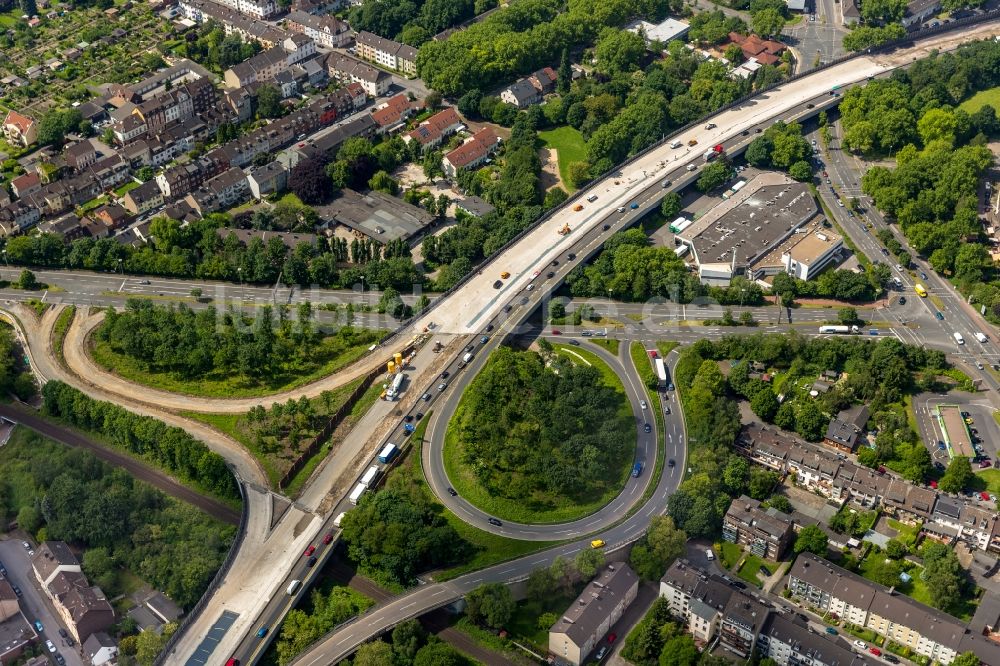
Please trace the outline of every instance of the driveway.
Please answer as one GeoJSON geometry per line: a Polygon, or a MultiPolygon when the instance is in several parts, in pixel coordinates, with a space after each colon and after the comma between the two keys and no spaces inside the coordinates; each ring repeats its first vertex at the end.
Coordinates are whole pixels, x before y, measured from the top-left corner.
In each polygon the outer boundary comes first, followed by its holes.
{"type": "Polygon", "coordinates": [[[19,587],[24,595],[19,600],[21,610],[30,623],[40,619],[44,628],[39,642],[44,646],[45,639],[51,639],[65,659],[67,666],[84,666],[83,657],[76,651],[80,646],[71,649],[57,632],[61,626],[57,621],[57,616],[48,599],[38,587],[27,551],[21,545],[22,538],[15,537],[0,541],[0,558],[8,573],[8,580],[19,587]]]}

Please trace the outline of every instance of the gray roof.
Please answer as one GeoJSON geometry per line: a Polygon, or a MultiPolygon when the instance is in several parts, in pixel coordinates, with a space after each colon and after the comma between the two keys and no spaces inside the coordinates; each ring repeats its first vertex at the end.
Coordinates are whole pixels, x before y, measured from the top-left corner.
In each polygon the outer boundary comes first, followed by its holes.
{"type": "Polygon", "coordinates": [[[508,89],[519,103],[525,103],[535,98],[538,94],[537,89],[526,79],[521,79],[510,85],[508,89]]]}
{"type": "Polygon", "coordinates": [[[550,629],[550,633],[563,633],[577,645],[583,645],[609,616],[612,609],[619,604],[633,586],[638,585],[638,576],[623,562],[613,562],[601,571],[596,578],[587,585],[581,594],[550,629]]]}
{"type": "Polygon", "coordinates": [[[346,188],[338,198],[326,205],[314,206],[321,220],[328,222],[336,222],[383,242],[400,238],[406,239],[416,234],[433,221],[433,217],[423,208],[409,204],[402,200],[376,191],[372,191],[362,194],[346,188]]]}
{"type": "Polygon", "coordinates": [[[794,623],[780,614],[772,614],[760,632],[771,640],[775,640],[790,646],[800,654],[809,654],[815,662],[835,666],[849,666],[853,664],[865,664],[864,658],[855,654],[849,649],[819,634],[814,633],[809,630],[794,623]]]}

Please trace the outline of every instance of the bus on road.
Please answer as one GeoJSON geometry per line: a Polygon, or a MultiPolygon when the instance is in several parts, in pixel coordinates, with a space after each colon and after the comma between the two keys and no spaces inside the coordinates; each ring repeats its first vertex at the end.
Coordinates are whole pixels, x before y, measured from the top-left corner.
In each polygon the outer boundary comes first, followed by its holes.
{"type": "Polygon", "coordinates": [[[921,297],[927,298],[928,294],[925,288],[919,283],[915,283],[914,288],[915,292],[921,297]]]}

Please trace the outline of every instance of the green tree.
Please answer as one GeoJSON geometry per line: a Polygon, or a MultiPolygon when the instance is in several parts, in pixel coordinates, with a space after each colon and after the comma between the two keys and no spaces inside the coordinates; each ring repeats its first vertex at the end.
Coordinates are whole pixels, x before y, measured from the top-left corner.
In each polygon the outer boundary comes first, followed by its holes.
{"type": "Polygon", "coordinates": [[[491,628],[500,629],[508,623],[512,615],[516,605],[509,589],[506,585],[499,583],[488,583],[479,586],[466,595],[466,614],[474,622],[491,628]]]}
{"type": "Polygon", "coordinates": [[[945,472],[938,483],[940,490],[950,493],[959,493],[966,489],[973,478],[973,474],[970,463],[968,458],[960,456],[952,459],[945,472]]]}
{"type": "Polygon", "coordinates": [[[673,637],[666,641],[658,661],[659,666],[695,666],[698,662],[699,653],[691,636],[685,634],[673,637]]]}
{"type": "Polygon", "coordinates": [[[559,94],[564,95],[570,91],[572,80],[572,72],[568,49],[564,48],[561,55],[560,64],[558,71],[557,86],[557,90],[559,94]]]}
{"type": "Polygon", "coordinates": [[[630,556],[630,562],[638,574],[646,580],[656,580],[660,578],[672,561],[684,553],[687,536],[683,530],[677,528],[671,516],[657,516],[652,519],[645,535],[633,546],[630,556]]]}
{"type": "Polygon", "coordinates": [[[796,410],[795,419],[797,432],[808,441],[819,441],[823,437],[828,423],[828,419],[820,410],[816,403],[810,399],[806,399],[799,403],[796,410]]]}
{"type": "Polygon", "coordinates": [[[25,290],[34,290],[39,288],[40,284],[32,271],[25,269],[24,268],[19,275],[16,285],[19,288],[25,290]]]}
{"type": "Polygon", "coordinates": [[[281,98],[281,91],[274,85],[270,83],[263,83],[257,90],[257,109],[259,117],[271,119],[280,117],[282,115],[281,98]]]}
{"type": "Polygon", "coordinates": [[[851,325],[858,324],[860,321],[857,311],[854,307],[846,307],[838,309],[838,322],[844,325],[851,325]]]}
{"type": "Polygon", "coordinates": [[[527,582],[527,593],[529,598],[538,601],[543,601],[551,597],[556,592],[557,582],[551,569],[547,568],[541,568],[532,571],[527,582]]]}
{"type": "Polygon", "coordinates": [[[872,560],[868,568],[869,577],[877,583],[887,586],[898,586],[900,583],[900,574],[901,570],[899,565],[896,561],[885,558],[877,554],[868,555],[872,560]]]}
{"type": "Polygon", "coordinates": [[[725,159],[718,159],[703,168],[700,176],[696,183],[698,190],[704,192],[708,192],[721,186],[731,178],[732,172],[732,168],[725,159]]]}
{"type": "Polygon", "coordinates": [[[395,664],[392,647],[383,641],[377,640],[366,644],[360,647],[355,654],[353,661],[353,666],[394,666],[395,664]]]}
{"type": "Polygon", "coordinates": [[[580,551],[574,561],[574,566],[584,580],[588,581],[595,577],[600,570],[605,564],[605,555],[600,549],[592,548],[580,551]]]}
{"type": "Polygon", "coordinates": [[[810,552],[822,557],[826,555],[828,538],[825,532],[816,525],[808,525],[801,530],[797,536],[793,549],[796,554],[804,552],[810,552]]]}
{"type": "Polygon", "coordinates": [[[155,175],[154,169],[150,166],[142,166],[136,173],[136,177],[144,183],[152,180],[155,175]]]}
{"type": "Polygon", "coordinates": [[[800,160],[793,163],[789,168],[789,175],[794,179],[800,182],[809,182],[812,178],[812,168],[808,162],[804,160],[800,160]]]}
{"type": "Polygon", "coordinates": [[[392,645],[393,651],[401,663],[411,663],[422,646],[426,641],[427,634],[418,620],[407,620],[397,625],[392,632],[392,645]]]}
{"type": "Polygon", "coordinates": [[[866,0],[864,4],[861,8],[861,15],[865,22],[871,24],[896,23],[902,19],[906,10],[906,0],[866,0]]]}
{"type": "Polygon", "coordinates": [[[779,35],[783,29],[785,24],[785,18],[779,10],[770,8],[758,12],[752,16],[752,21],[753,31],[763,37],[773,37],[779,35]]]}
{"type": "Polygon", "coordinates": [[[725,49],[724,56],[728,61],[734,65],[738,65],[744,61],[744,55],[742,49],[738,44],[731,44],[725,49]]]}
{"type": "Polygon", "coordinates": [[[886,544],[885,552],[890,558],[898,560],[904,557],[908,552],[907,546],[897,539],[890,539],[886,544]]]}
{"type": "Polygon", "coordinates": [[[772,422],[780,406],[774,393],[770,386],[764,386],[753,395],[750,401],[750,406],[755,415],[764,421],[769,423],[772,422]]]}
{"type": "Polygon", "coordinates": [[[580,188],[591,179],[590,171],[591,167],[589,163],[585,161],[576,161],[568,163],[567,172],[567,176],[569,180],[569,185],[574,188],[580,188]]]}
{"type": "Polygon", "coordinates": [[[374,174],[367,184],[371,189],[395,196],[399,190],[399,183],[386,172],[380,170],[374,174]]]}
{"type": "Polygon", "coordinates": [[[981,666],[981,659],[975,653],[970,651],[971,652],[966,652],[959,655],[952,661],[952,666],[981,666]]]}
{"type": "Polygon", "coordinates": [[[661,203],[661,214],[669,221],[676,219],[682,209],[682,201],[678,192],[671,192],[666,195],[661,203]]]}
{"type": "Polygon", "coordinates": [[[595,53],[599,69],[612,75],[637,69],[640,61],[644,57],[646,50],[645,40],[641,35],[617,28],[609,27],[602,30],[595,47],[595,53]]]}

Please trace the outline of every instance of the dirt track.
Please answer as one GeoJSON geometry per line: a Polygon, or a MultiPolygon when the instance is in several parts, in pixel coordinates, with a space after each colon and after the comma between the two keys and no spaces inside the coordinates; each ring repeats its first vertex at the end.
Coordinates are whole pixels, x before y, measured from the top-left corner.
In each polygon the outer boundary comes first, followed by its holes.
{"type": "Polygon", "coordinates": [[[0,404],[0,415],[10,419],[44,436],[69,446],[86,449],[112,465],[126,470],[134,477],[155,487],[175,498],[189,503],[201,509],[218,520],[235,525],[239,523],[241,513],[218,501],[207,497],[183,485],[164,473],[147,466],[129,456],[110,448],[105,447],[69,428],[58,426],[28,410],[17,406],[0,404]]]}

